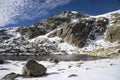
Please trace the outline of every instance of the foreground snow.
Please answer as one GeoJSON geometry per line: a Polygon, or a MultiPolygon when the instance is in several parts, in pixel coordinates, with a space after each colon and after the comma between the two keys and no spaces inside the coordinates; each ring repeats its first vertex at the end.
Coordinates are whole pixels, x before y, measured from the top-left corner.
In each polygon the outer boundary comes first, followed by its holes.
{"type": "MultiPolygon", "coordinates": [[[[15,79],[18,80],[120,80],[120,58],[115,58],[117,59],[107,59],[92,61],[79,61],[73,62],[75,61],[71,61],[65,62],[67,61],[61,61],[60,63],[56,64],[45,61],[37,61],[40,63],[44,65],[48,68],[47,73],[48,74],[42,77],[32,78],[25,78],[19,77],[15,79]],[[72,75],[74,76],[69,76],[72,75]]],[[[9,72],[14,72],[20,74],[22,73],[22,66],[24,65],[25,61],[12,61],[8,60],[6,64],[0,65],[0,75],[0,79],[6,74],[11,73],[9,72]],[[3,68],[5,69],[1,70],[3,68]]]]}

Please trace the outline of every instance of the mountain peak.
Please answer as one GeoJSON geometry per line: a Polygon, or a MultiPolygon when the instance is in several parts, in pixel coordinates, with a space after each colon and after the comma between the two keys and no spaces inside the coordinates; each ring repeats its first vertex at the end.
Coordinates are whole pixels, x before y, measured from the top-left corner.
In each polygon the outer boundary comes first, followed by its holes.
{"type": "Polygon", "coordinates": [[[75,18],[79,18],[82,17],[80,18],[84,17],[88,17],[86,14],[75,11],[64,11],[62,12],[61,12],[59,16],[64,17],[70,17],[75,18]]]}

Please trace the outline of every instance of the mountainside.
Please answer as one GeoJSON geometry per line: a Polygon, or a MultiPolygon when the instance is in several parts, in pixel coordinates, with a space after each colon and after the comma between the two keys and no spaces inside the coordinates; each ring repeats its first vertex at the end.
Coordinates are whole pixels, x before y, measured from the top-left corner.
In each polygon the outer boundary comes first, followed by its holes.
{"type": "Polygon", "coordinates": [[[117,53],[117,55],[120,54],[120,34],[119,36],[120,30],[120,10],[113,12],[97,16],[92,16],[74,11],[65,11],[61,13],[60,14],[47,19],[42,20],[28,27],[22,27],[12,28],[0,29],[0,55],[36,55],[55,54],[85,54],[97,56],[102,56],[107,57],[111,54],[109,53],[117,53]]]}

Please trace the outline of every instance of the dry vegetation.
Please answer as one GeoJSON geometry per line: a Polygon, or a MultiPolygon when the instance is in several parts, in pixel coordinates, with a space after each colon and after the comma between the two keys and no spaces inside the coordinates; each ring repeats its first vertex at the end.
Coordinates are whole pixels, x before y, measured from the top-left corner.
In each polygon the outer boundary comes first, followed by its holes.
{"type": "Polygon", "coordinates": [[[120,55],[120,44],[119,46],[106,48],[104,50],[104,48],[90,51],[84,52],[91,56],[95,56],[106,57],[111,57],[109,58],[114,57],[116,57],[120,55]]]}

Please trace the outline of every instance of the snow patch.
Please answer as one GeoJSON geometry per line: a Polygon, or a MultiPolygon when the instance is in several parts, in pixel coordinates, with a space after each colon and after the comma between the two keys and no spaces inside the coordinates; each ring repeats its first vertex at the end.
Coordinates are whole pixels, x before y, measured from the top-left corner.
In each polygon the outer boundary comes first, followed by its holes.
{"type": "Polygon", "coordinates": [[[116,42],[112,43],[108,41],[106,41],[104,40],[104,36],[102,35],[98,36],[97,37],[95,40],[88,40],[86,44],[82,49],[83,50],[90,51],[94,49],[107,48],[117,46],[118,46],[120,45],[116,42]]]}
{"type": "Polygon", "coordinates": [[[76,14],[80,12],[74,11],[70,11],[75,14],[76,14]]]}

